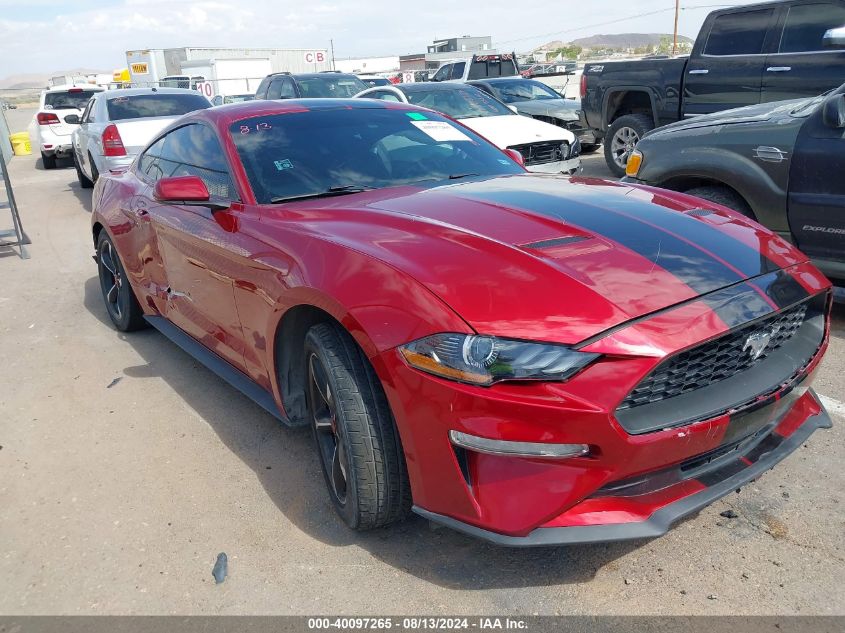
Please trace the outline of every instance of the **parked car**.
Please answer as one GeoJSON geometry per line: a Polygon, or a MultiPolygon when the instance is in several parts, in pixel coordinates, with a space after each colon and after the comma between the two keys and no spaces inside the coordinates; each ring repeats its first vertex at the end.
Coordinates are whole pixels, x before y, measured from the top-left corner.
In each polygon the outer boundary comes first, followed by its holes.
{"type": "Polygon", "coordinates": [[[566,129],[526,117],[519,116],[515,111],[488,94],[468,84],[456,83],[423,83],[419,84],[399,84],[395,86],[372,88],[361,93],[356,97],[409,103],[437,111],[456,119],[486,138],[502,149],[512,149],[520,153],[527,169],[534,172],[553,173],[576,173],[581,167],[580,144],[574,134],[566,129]]]}
{"type": "Polygon", "coordinates": [[[845,72],[845,0],[788,0],[779,2],[742,6],[714,11],[706,18],[689,57],[587,64],[582,75],[581,88],[582,103],[587,125],[595,130],[598,137],[606,137],[605,154],[607,165],[615,175],[622,176],[628,159],[637,142],[649,130],[684,118],[750,105],[802,97],[810,97],[841,85],[845,72]]]}
{"type": "Polygon", "coordinates": [[[79,184],[84,188],[91,188],[102,173],[131,164],[138,152],[165,127],[186,113],[211,107],[209,100],[195,90],[173,88],[135,88],[98,93],[91,99],[81,117],[73,115],[72,122],[79,123],[72,136],[73,155],[79,184]]]}
{"type": "Polygon", "coordinates": [[[130,168],[102,174],[94,193],[92,234],[105,309],[116,328],[124,332],[150,324],[285,423],[311,427],[332,504],[349,527],[362,530],[398,521],[410,511],[471,534],[507,545],[545,545],[655,537],[679,519],[758,478],[831,421],[810,384],[828,343],[830,284],[792,245],[744,217],[714,205],[709,215],[700,214],[701,201],[680,194],[591,179],[528,174],[510,157],[466,127],[433,111],[400,104],[357,99],[246,103],[190,113],[156,137],[130,168]]]}
{"type": "Polygon", "coordinates": [[[515,53],[493,54],[473,55],[468,59],[455,60],[442,64],[430,78],[431,82],[452,81],[459,81],[464,82],[469,80],[496,77],[520,76],[520,72],[515,53]]]}
{"type": "Polygon", "coordinates": [[[474,80],[467,83],[488,93],[504,103],[515,107],[518,113],[571,131],[580,141],[582,153],[594,152],[600,145],[593,131],[583,125],[579,101],[564,98],[558,93],[539,81],[527,79],[509,78],[493,78],[484,80],[474,80]]]}
{"type": "Polygon", "coordinates": [[[249,93],[251,94],[215,95],[210,102],[215,106],[233,103],[237,103],[254,100],[256,95],[249,93]]]}
{"type": "Polygon", "coordinates": [[[392,85],[392,82],[388,79],[384,77],[375,75],[360,74],[356,76],[369,87],[383,86],[387,86],[392,85]]]}
{"type": "Polygon", "coordinates": [[[796,244],[828,276],[845,286],[845,180],[838,176],[845,173],[845,89],[844,85],[832,93],[813,98],[757,105],[699,117],[660,128],[646,135],[628,163],[628,180],[685,192],[728,207],[756,220],[796,244]]]}
{"type": "Polygon", "coordinates": [[[369,87],[353,74],[330,72],[295,74],[283,72],[269,75],[263,79],[256,92],[255,99],[320,98],[349,98],[369,87]]]}
{"type": "Polygon", "coordinates": [[[47,169],[55,169],[58,159],[72,156],[71,136],[78,124],[79,115],[86,106],[91,97],[104,91],[100,86],[75,86],[55,86],[41,92],[39,108],[36,114],[37,134],[43,167],[47,169]]]}

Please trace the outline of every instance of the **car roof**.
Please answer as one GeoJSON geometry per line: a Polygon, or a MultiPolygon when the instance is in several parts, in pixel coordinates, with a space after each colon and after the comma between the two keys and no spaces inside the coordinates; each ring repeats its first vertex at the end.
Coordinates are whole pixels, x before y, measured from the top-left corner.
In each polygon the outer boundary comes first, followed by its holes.
{"type": "Polygon", "coordinates": [[[169,88],[163,87],[161,88],[135,88],[112,90],[105,93],[102,98],[109,99],[142,95],[161,94],[193,94],[200,95],[199,91],[182,88],[169,88]]]}
{"type": "Polygon", "coordinates": [[[278,114],[309,112],[307,111],[387,109],[416,110],[429,113],[429,110],[405,103],[353,98],[344,99],[332,98],[312,98],[309,99],[258,100],[221,105],[213,108],[199,110],[186,115],[179,121],[183,123],[189,120],[203,120],[223,128],[239,121],[260,116],[270,116],[278,114]]]}
{"type": "Polygon", "coordinates": [[[43,92],[47,93],[66,92],[72,90],[76,91],[78,90],[82,90],[105,91],[105,88],[92,84],[68,84],[66,85],[56,86],[48,88],[43,92]]]}
{"type": "Polygon", "coordinates": [[[426,91],[461,91],[476,90],[476,88],[465,83],[441,82],[420,82],[416,83],[402,83],[392,86],[408,93],[426,91]]]}
{"type": "Polygon", "coordinates": [[[331,71],[328,72],[298,73],[281,72],[277,73],[272,73],[268,76],[288,76],[295,79],[312,78],[347,78],[358,77],[352,73],[342,73],[331,71]]]}

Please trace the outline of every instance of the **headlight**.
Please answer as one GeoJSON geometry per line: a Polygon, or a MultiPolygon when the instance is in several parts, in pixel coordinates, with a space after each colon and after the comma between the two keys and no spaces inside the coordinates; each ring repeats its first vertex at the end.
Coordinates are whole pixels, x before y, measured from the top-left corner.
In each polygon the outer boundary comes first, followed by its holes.
{"type": "Polygon", "coordinates": [[[412,367],[446,378],[473,384],[487,386],[502,380],[527,380],[562,381],[572,376],[597,358],[598,354],[578,352],[563,345],[527,342],[486,336],[445,333],[423,338],[400,347],[401,354],[412,367]]]}
{"type": "Polygon", "coordinates": [[[643,161],[643,154],[639,150],[635,150],[628,159],[626,166],[626,175],[629,176],[636,177],[639,171],[643,161]]]}

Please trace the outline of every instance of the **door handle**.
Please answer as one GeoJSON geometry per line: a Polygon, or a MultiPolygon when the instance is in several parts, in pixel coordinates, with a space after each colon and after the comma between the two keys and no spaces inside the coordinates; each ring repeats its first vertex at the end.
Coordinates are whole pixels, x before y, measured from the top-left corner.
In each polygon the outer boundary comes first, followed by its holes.
{"type": "Polygon", "coordinates": [[[787,66],[772,66],[774,67],[769,67],[765,70],[768,72],[787,72],[791,71],[791,67],[787,66]]]}
{"type": "Polygon", "coordinates": [[[709,69],[693,69],[695,70],[690,70],[688,74],[693,75],[704,75],[709,73],[709,69]]]}

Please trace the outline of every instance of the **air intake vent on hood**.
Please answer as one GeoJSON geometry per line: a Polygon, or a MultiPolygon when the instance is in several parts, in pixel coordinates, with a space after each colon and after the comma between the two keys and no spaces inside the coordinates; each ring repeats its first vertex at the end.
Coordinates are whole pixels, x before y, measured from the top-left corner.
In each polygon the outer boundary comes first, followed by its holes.
{"type": "Polygon", "coordinates": [[[523,248],[540,249],[550,248],[582,241],[589,239],[587,236],[569,236],[567,237],[563,237],[546,240],[525,244],[523,248]]]}
{"type": "Polygon", "coordinates": [[[714,213],[713,211],[705,209],[695,208],[697,209],[692,209],[685,212],[687,215],[697,217],[702,217],[710,215],[714,213]]]}

